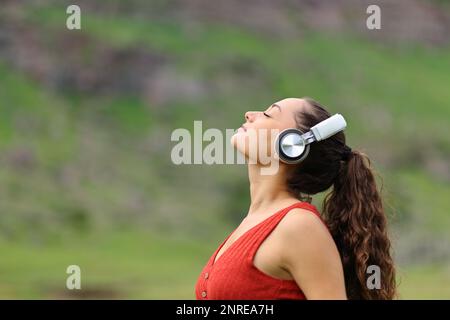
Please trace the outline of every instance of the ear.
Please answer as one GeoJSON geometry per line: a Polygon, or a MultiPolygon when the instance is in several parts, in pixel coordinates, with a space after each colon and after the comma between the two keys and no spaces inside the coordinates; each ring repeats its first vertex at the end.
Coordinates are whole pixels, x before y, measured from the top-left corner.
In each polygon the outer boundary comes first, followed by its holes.
{"type": "Polygon", "coordinates": [[[291,164],[295,164],[300,162],[306,157],[309,152],[309,147],[303,138],[303,132],[298,129],[292,128],[287,129],[279,133],[275,141],[275,149],[281,161],[285,163],[291,164]]]}

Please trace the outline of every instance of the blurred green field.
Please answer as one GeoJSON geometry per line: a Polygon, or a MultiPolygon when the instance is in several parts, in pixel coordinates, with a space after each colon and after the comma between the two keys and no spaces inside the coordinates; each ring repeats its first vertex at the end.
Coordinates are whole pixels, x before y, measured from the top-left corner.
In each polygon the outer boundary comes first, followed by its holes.
{"type": "Polygon", "coordinates": [[[194,284],[201,269],[201,265],[211,247],[188,240],[180,240],[163,238],[153,235],[122,232],[97,235],[73,237],[62,242],[41,246],[37,245],[31,246],[27,243],[1,243],[2,261],[0,268],[0,299],[65,299],[74,298],[91,299],[95,298],[104,299],[193,299],[194,284]],[[70,291],[66,287],[67,267],[74,264],[81,267],[81,290],[70,291]]]}
{"type": "MultiPolygon", "coordinates": [[[[61,243],[44,246],[1,242],[2,261],[0,268],[0,299],[7,299],[138,299],[195,299],[194,286],[203,266],[215,248],[212,240],[208,245],[187,239],[169,239],[165,236],[159,236],[125,232],[113,233],[76,237],[61,243]],[[66,268],[74,263],[81,267],[81,290],[68,290],[65,286],[67,277],[66,268]]],[[[450,295],[450,270],[448,266],[421,266],[410,268],[400,268],[398,272],[399,292],[399,299],[448,299],[450,295]]]]}
{"type": "MultiPolygon", "coordinates": [[[[448,47],[432,47],[413,44],[391,46],[350,34],[323,34],[306,30],[301,38],[279,38],[218,21],[184,23],[161,17],[149,19],[89,12],[83,19],[83,32],[74,34],[62,29],[66,16],[58,4],[29,4],[12,20],[28,33],[16,33],[34,45],[19,52],[30,50],[30,65],[0,59],[0,276],[0,298],[112,298],[139,299],[192,298],[196,279],[203,265],[224,237],[245,214],[248,204],[246,169],[242,166],[175,166],[170,163],[170,132],[177,127],[191,128],[194,120],[203,119],[204,127],[231,128],[241,125],[244,111],[262,109],[275,100],[291,96],[312,96],[329,107],[330,111],[344,113],[350,125],[346,132],[349,146],[367,152],[382,175],[400,281],[400,298],[411,299],[450,298],[450,188],[448,166],[450,155],[450,51],[448,47]],[[152,81],[166,79],[160,91],[136,90],[131,81],[108,86],[110,78],[138,78],[140,65],[134,65],[132,58],[121,66],[119,59],[108,68],[98,67],[105,58],[133,56],[136,52],[162,66],[149,76],[152,81]],[[66,269],[69,264],[78,264],[82,271],[82,291],[73,293],[65,289],[66,269]],[[85,77],[92,68],[100,79],[90,87],[84,88],[76,79],[85,77]],[[133,70],[131,77],[123,70],[133,70]]],[[[317,206],[323,194],[315,199],[317,206]]]]}

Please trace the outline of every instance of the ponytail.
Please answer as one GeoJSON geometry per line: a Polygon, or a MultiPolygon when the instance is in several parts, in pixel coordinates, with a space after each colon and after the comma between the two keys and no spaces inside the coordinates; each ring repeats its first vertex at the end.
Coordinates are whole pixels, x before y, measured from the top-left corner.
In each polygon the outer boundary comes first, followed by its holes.
{"type": "MultiPolygon", "coordinates": [[[[288,189],[296,196],[300,194],[312,195],[332,189],[323,200],[323,215],[339,251],[343,265],[347,295],[348,299],[392,299],[396,297],[396,284],[394,263],[390,252],[391,245],[387,232],[387,222],[382,201],[368,157],[363,153],[353,150],[347,146],[345,134],[341,131],[326,139],[311,144],[310,151],[305,160],[293,167],[287,178],[288,189]],[[369,288],[371,275],[375,275],[372,270],[379,271],[380,288],[369,288]]],[[[304,132],[309,131],[312,127],[331,116],[325,108],[313,99],[304,98],[305,108],[295,113],[295,121],[298,129],[304,132]]]]}
{"type": "Polygon", "coordinates": [[[375,178],[370,165],[370,160],[364,153],[350,150],[345,158],[341,163],[337,176],[334,181],[332,191],[325,197],[323,205],[324,215],[332,235],[340,253],[343,265],[347,295],[349,299],[393,299],[396,295],[395,270],[393,260],[390,253],[391,245],[387,232],[387,223],[380,194],[377,189],[375,178]],[[378,265],[380,272],[380,289],[370,289],[367,285],[367,278],[372,274],[367,272],[370,265],[378,265]]]}

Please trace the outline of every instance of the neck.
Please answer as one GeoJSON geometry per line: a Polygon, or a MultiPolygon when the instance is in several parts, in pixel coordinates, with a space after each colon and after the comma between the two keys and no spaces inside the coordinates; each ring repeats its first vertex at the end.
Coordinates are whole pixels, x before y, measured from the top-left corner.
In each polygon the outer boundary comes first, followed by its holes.
{"type": "Polygon", "coordinates": [[[261,166],[257,164],[248,164],[248,170],[250,186],[250,193],[251,201],[248,215],[255,214],[258,212],[262,212],[267,208],[271,207],[275,202],[279,203],[281,202],[292,201],[293,197],[291,193],[288,190],[285,179],[285,168],[280,166],[277,174],[269,175],[261,175],[261,166]]]}

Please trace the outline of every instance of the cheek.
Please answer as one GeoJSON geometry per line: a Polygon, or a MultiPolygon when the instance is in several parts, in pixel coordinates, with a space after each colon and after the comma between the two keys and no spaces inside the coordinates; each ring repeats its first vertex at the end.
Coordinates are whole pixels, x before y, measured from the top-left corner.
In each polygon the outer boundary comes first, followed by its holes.
{"type": "Polygon", "coordinates": [[[266,154],[272,154],[274,147],[275,140],[277,137],[280,130],[276,129],[272,129],[267,136],[266,140],[268,153],[266,154]]]}
{"type": "Polygon", "coordinates": [[[258,149],[257,150],[260,156],[265,155],[269,155],[271,151],[272,141],[272,139],[271,130],[262,130],[258,132],[257,141],[256,145],[258,149]]]}

